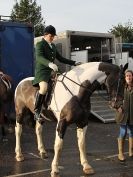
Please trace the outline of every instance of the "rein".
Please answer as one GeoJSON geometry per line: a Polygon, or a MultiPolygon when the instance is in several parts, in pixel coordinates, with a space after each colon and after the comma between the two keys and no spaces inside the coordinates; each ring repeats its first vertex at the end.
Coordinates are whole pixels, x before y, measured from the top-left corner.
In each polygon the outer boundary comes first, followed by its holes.
{"type": "Polygon", "coordinates": [[[115,103],[116,103],[118,95],[119,95],[120,84],[122,77],[123,73],[123,69],[121,67],[120,69],[119,77],[118,81],[116,93],[115,99],[115,103]]]}
{"type": "MultiPolygon", "coordinates": [[[[81,87],[87,90],[90,94],[91,95],[93,91],[87,87],[83,86],[83,85],[78,83],[66,76],[67,72],[65,72],[65,74],[58,73],[63,76],[62,80],[56,80],[60,82],[64,85],[64,86],[71,94],[73,97],[73,94],[64,82],[63,81],[65,77],[67,79],[74,83],[80,87],[81,87]]],[[[93,83],[96,84],[96,81],[95,81],[90,85],[93,85],[93,83]]]]}

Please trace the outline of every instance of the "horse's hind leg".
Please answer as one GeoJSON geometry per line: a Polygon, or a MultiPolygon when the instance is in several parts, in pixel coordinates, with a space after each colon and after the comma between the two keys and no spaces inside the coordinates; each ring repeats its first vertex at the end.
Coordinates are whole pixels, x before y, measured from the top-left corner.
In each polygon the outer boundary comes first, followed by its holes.
{"type": "Polygon", "coordinates": [[[86,155],[85,139],[85,137],[87,129],[87,126],[83,128],[77,128],[77,133],[78,145],[80,153],[80,160],[83,167],[83,172],[88,175],[89,174],[94,174],[94,170],[93,169],[88,163],[86,155]]]}
{"type": "Polygon", "coordinates": [[[5,127],[6,126],[2,125],[1,126],[2,139],[3,142],[8,141],[8,138],[6,136],[6,132],[5,127]]]}
{"type": "Polygon", "coordinates": [[[8,140],[6,136],[5,124],[4,113],[5,115],[3,107],[0,107],[0,122],[1,126],[0,124],[1,133],[2,137],[1,138],[3,142],[5,141],[9,141],[8,140]]]}
{"type": "Polygon", "coordinates": [[[23,112],[22,114],[23,110],[22,112],[18,114],[18,110],[16,108],[16,124],[15,128],[16,142],[15,152],[16,154],[16,160],[19,161],[23,161],[24,159],[24,157],[21,151],[21,145],[20,141],[21,141],[22,128],[22,124],[23,112]]]}
{"type": "Polygon", "coordinates": [[[39,153],[41,158],[43,159],[48,158],[47,152],[45,150],[42,136],[42,132],[43,128],[42,124],[40,124],[37,120],[36,123],[36,131],[37,141],[39,153]]]}

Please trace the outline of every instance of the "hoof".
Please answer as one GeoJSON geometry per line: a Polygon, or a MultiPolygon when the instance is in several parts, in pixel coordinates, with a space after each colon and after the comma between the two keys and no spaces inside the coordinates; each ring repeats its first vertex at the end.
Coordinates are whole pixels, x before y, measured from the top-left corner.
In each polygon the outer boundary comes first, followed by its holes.
{"type": "Polygon", "coordinates": [[[129,158],[133,159],[131,158],[133,158],[133,154],[131,153],[129,153],[129,158]]]}
{"type": "Polygon", "coordinates": [[[24,159],[23,155],[22,154],[21,156],[17,156],[15,157],[16,161],[20,162],[25,160],[24,159]]]}
{"type": "Polygon", "coordinates": [[[87,169],[83,169],[83,172],[87,175],[92,175],[96,173],[94,171],[93,168],[85,168],[87,169]]]}
{"type": "Polygon", "coordinates": [[[127,160],[123,157],[125,156],[119,156],[118,154],[118,159],[120,163],[123,163],[127,160]]]}
{"type": "Polygon", "coordinates": [[[48,158],[48,154],[45,152],[41,152],[43,153],[39,153],[39,154],[42,160],[43,159],[47,159],[48,158]]]}
{"type": "Polygon", "coordinates": [[[52,171],[51,176],[52,177],[60,177],[59,172],[55,172],[53,173],[52,171]]]}
{"type": "Polygon", "coordinates": [[[121,164],[125,164],[126,160],[125,158],[124,160],[118,159],[119,163],[121,164]]]}
{"type": "Polygon", "coordinates": [[[133,159],[133,155],[129,155],[129,158],[133,159]]]}

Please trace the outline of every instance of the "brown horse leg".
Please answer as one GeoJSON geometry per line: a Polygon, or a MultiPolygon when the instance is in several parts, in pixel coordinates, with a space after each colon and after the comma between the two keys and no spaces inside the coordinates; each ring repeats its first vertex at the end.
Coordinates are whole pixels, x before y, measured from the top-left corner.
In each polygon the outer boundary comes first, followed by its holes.
{"type": "Polygon", "coordinates": [[[80,158],[81,164],[83,167],[83,171],[86,175],[93,174],[94,174],[94,170],[93,169],[88,163],[86,155],[85,141],[85,137],[87,129],[87,126],[83,128],[77,128],[77,133],[78,145],[80,153],[80,158]]]}
{"type": "Polygon", "coordinates": [[[45,150],[43,141],[42,134],[43,125],[41,124],[37,121],[36,122],[36,131],[37,141],[39,153],[41,158],[43,159],[48,158],[48,156],[46,150],[45,150]]]}
{"type": "Polygon", "coordinates": [[[2,139],[4,139],[2,138],[6,136],[5,128],[3,124],[1,127],[1,129],[2,139]]]}
{"type": "Polygon", "coordinates": [[[16,160],[19,161],[23,161],[24,159],[24,157],[21,151],[21,147],[20,140],[22,132],[22,124],[17,120],[20,120],[22,116],[22,114],[18,116],[17,115],[17,119],[15,128],[16,142],[15,152],[16,154],[16,160]]]}
{"type": "Polygon", "coordinates": [[[2,140],[4,142],[8,141],[8,137],[7,139],[6,134],[5,126],[3,125],[1,125],[1,128],[2,140]]]}
{"type": "Polygon", "coordinates": [[[0,109],[0,119],[1,131],[2,139],[1,137],[2,141],[8,141],[8,139],[6,137],[5,124],[4,113],[5,115],[3,106],[0,105],[1,106],[0,109]]]}
{"type": "Polygon", "coordinates": [[[52,177],[56,176],[59,172],[59,166],[58,168],[59,159],[63,145],[63,139],[67,128],[66,119],[62,119],[64,120],[60,120],[57,125],[56,131],[56,135],[54,149],[54,156],[51,167],[52,169],[51,173],[51,177],[52,177]]]}

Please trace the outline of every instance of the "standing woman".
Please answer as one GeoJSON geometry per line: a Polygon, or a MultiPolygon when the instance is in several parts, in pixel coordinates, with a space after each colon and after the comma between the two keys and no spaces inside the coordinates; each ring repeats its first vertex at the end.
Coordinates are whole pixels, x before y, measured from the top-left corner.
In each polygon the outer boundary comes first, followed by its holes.
{"type": "Polygon", "coordinates": [[[133,71],[129,70],[126,70],[125,75],[125,81],[124,96],[123,105],[117,110],[116,117],[116,122],[120,124],[120,130],[118,140],[118,150],[119,154],[118,155],[118,159],[122,162],[126,161],[125,160],[124,154],[124,144],[126,135],[128,134],[129,138],[129,157],[132,157],[133,159],[133,71]]]}

